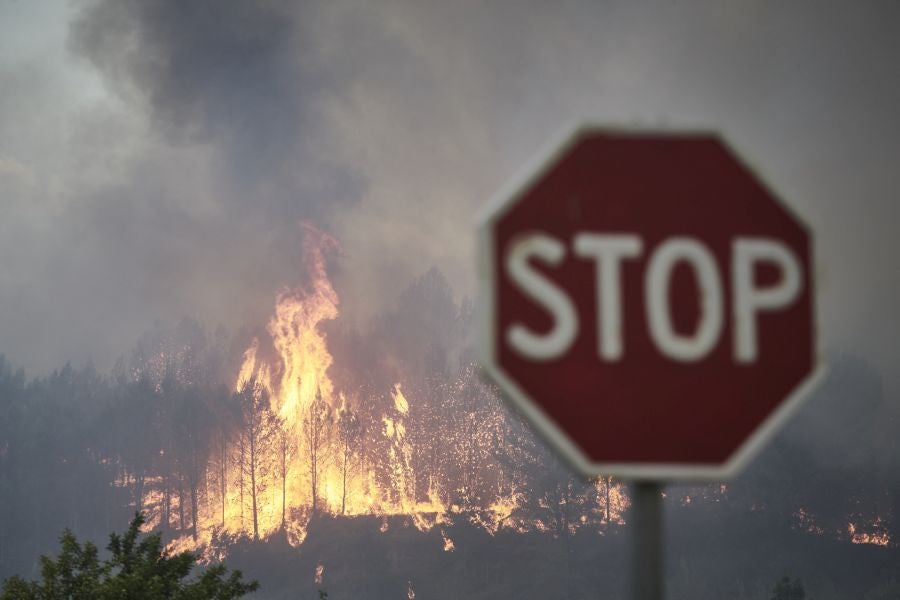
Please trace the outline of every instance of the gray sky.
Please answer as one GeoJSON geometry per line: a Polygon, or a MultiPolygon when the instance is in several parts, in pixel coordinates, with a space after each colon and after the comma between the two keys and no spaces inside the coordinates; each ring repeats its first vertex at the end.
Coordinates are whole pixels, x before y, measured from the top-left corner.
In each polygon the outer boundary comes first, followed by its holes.
{"type": "Polygon", "coordinates": [[[893,2],[409,2],[90,2],[0,0],[0,351],[33,374],[91,357],[104,370],[156,320],[173,323],[186,314],[231,329],[266,322],[277,290],[301,278],[300,220],[311,221],[335,235],[344,247],[333,268],[344,311],[359,320],[391,303],[411,278],[435,265],[447,275],[459,295],[473,295],[473,222],[479,206],[562,127],[581,117],[615,124],[719,128],[817,233],[820,319],[825,348],[861,356],[877,367],[896,391],[895,365],[900,357],[900,243],[897,238],[900,143],[900,4],[893,2]]]}

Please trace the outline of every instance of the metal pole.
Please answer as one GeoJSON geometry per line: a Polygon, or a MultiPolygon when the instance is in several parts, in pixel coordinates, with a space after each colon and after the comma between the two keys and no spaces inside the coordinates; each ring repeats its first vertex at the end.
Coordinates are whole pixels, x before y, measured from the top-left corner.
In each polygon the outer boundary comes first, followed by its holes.
{"type": "Polygon", "coordinates": [[[632,587],[634,600],[663,600],[663,589],[662,498],[662,484],[657,481],[637,481],[632,486],[632,502],[631,517],[633,521],[633,576],[632,587]]]}

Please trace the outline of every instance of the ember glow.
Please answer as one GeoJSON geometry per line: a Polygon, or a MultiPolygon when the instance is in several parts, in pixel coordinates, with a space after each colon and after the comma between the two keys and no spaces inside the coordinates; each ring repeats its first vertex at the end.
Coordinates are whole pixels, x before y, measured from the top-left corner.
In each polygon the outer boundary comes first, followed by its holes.
{"type": "MultiPolygon", "coordinates": [[[[887,546],[891,544],[891,537],[887,525],[881,517],[867,518],[859,514],[850,515],[851,520],[841,529],[830,531],[835,537],[845,539],[854,544],[868,544],[880,546],[887,546]]],[[[814,517],[806,509],[801,507],[794,514],[795,521],[794,528],[807,533],[818,535],[829,533],[824,527],[817,523],[814,517]]]]}
{"type": "Polygon", "coordinates": [[[852,544],[871,544],[881,546],[888,546],[891,541],[890,535],[887,530],[886,525],[880,518],[876,518],[872,523],[867,526],[852,522],[847,524],[847,533],[852,544]]]}

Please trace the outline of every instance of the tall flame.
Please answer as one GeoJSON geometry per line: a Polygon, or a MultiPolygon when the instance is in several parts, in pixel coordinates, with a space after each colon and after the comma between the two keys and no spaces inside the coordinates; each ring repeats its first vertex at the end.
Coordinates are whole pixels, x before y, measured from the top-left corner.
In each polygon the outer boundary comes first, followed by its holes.
{"type": "Polygon", "coordinates": [[[309,269],[312,280],[312,289],[308,293],[302,290],[284,291],[277,298],[275,313],[267,328],[274,346],[280,357],[282,368],[277,398],[279,412],[291,427],[296,427],[299,419],[309,408],[319,392],[330,406],[333,402],[333,384],[326,371],[334,361],[327,348],[325,336],[318,328],[320,323],[338,317],[338,297],[327,276],[324,253],[325,248],[336,246],[336,240],[308,226],[305,240],[305,250],[309,260],[309,269]]]}
{"type": "Polygon", "coordinates": [[[303,541],[306,523],[313,510],[342,514],[410,515],[418,528],[428,528],[440,521],[445,509],[436,492],[430,489],[427,499],[417,502],[412,467],[412,449],[405,433],[409,404],[398,382],[392,391],[393,409],[383,416],[383,433],[389,446],[389,486],[379,482],[373,470],[361,468],[362,457],[351,457],[339,431],[341,416],[353,407],[343,395],[337,395],[328,371],[333,362],[321,324],[338,316],[339,299],[326,273],[326,252],[338,246],[333,238],[310,226],[305,226],[304,249],[310,285],[280,292],[267,329],[276,356],[271,365],[261,358],[261,341],[255,337],[245,351],[234,385],[236,394],[251,394],[264,411],[267,398],[269,412],[278,417],[263,424],[258,431],[241,432],[229,455],[229,465],[224,471],[226,495],[221,512],[208,510],[201,530],[207,540],[214,528],[232,534],[267,536],[283,526],[292,542],[303,541]],[[263,453],[257,458],[250,456],[254,451],[263,453]]]}

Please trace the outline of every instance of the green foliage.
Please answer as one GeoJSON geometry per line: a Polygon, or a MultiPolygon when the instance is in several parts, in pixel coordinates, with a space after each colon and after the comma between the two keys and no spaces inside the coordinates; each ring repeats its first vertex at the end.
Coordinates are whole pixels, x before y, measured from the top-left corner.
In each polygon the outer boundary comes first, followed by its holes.
{"type": "Polygon", "coordinates": [[[806,595],[805,590],[801,582],[796,579],[792,581],[788,577],[784,577],[777,582],[773,590],[772,600],[806,600],[806,595]]]}
{"type": "Polygon", "coordinates": [[[124,535],[112,534],[108,547],[111,557],[101,563],[96,545],[88,541],[82,547],[70,531],[66,529],[61,538],[61,552],[56,560],[42,555],[41,581],[28,582],[18,577],[7,579],[0,590],[0,600],[228,600],[241,597],[259,588],[257,581],[243,582],[241,571],[233,571],[229,576],[225,565],[219,564],[209,567],[197,578],[186,580],[195,565],[196,556],[188,551],[170,556],[163,546],[160,532],[140,537],[140,527],[144,522],[142,514],[136,514],[124,535]]]}

